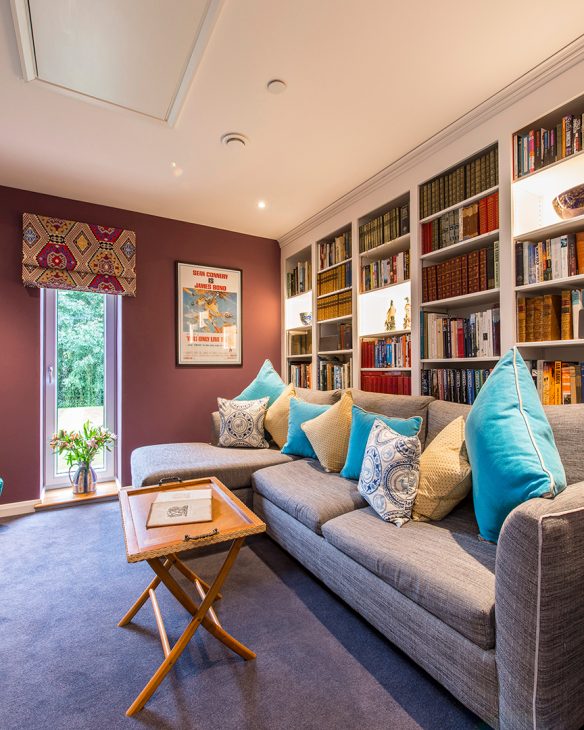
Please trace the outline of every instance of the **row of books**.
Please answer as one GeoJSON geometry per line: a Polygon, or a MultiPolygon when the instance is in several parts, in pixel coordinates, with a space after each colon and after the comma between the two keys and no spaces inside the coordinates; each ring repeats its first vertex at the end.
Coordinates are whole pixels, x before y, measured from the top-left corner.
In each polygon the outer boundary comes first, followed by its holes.
{"type": "Polygon", "coordinates": [[[534,382],[543,405],[569,405],[583,402],[584,362],[570,362],[535,360],[527,363],[530,368],[534,382]]]}
{"type": "Polygon", "coordinates": [[[320,359],[318,371],[318,386],[319,390],[332,390],[351,387],[352,371],[352,360],[350,357],[346,363],[336,359],[320,359]]]}
{"type": "Polygon", "coordinates": [[[351,258],[351,232],[349,230],[328,241],[322,241],[318,244],[319,260],[319,270],[342,262],[351,258]]]}
{"type": "Polygon", "coordinates": [[[500,355],[500,310],[498,306],[462,317],[449,317],[441,313],[421,312],[421,355],[423,359],[459,358],[466,357],[491,357],[500,355]]]}
{"type": "Polygon", "coordinates": [[[341,322],[335,323],[334,332],[330,334],[323,333],[324,327],[320,329],[319,352],[339,350],[348,350],[352,349],[352,322],[341,322]]]}
{"type": "Polygon", "coordinates": [[[485,382],[493,369],[471,369],[435,368],[422,370],[421,385],[421,393],[442,400],[465,404],[472,405],[485,382]]]}
{"type": "Polygon", "coordinates": [[[407,373],[379,373],[364,371],[361,374],[361,389],[370,392],[401,395],[411,395],[411,376],[407,373]]]}
{"type": "Polygon", "coordinates": [[[397,206],[364,223],[359,226],[359,251],[362,253],[370,250],[389,241],[409,233],[409,204],[401,206],[397,206]]]}
{"type": "Polygon", "coordinates": [[[311,261],[304,261],[302,262],[298,262],[292,271],[287,272],[287,297],[291,297],[309,291],[311,288],[311,261]]]}
{"type": "Polygon", "coordinates": [[[410,256],[409,251],[405,251],[383,260],[375,261],[366,264],[361,267],[361,291],[368,291],[389,285],[399,283],[410,279],[410,256]]]}
{"type": "Polygon", "coordinates": [[[288,355],[302,355],[306,354],[310,356],[312,347],[312,335],[309,331],[304,333],[290,333],[288,337],[288,355]]]}
{"type": "Polygon", "coordinates": [[[290,382],[296,387],[311,388],[312,384],[311,369],[311,363],[290,363],[290,382]]]}
{"type": "Polygon", "coordinates": [[[573,234],[567,234],[554,238],[536,242],[524,241],[515,243],[515,273],[517,286],[543,282],[577,275],[584,274],[584,231],[573,234]]]}
{"type": "Polygon", "coordinates": [[[422,302],[433,301],[473,293],[499,287],[500,281],[499,254],[499,241],[488,246],[448,260],[432,266],[424,267],[422,271],[422,302]]]}
{"type": "Polygon", "coordinates": [[[348,291],[338,294],[334,294],[317,300],[317,321],[322,321],[338,317],[347,316],[352,315],[352,292],[348,291]]]}
{"type": "Polygon", "coordinates": [[[474,196],[498,184],[498,161],[497,146],[493,148],[469,162],[461,164],[454,169],[437,177],[420,187],[420,215],[422,219],[461,202],[466,199],[474,196]]]}
{"type": "Polygon", "coordinates": [[[422,225],[422,253],[424,254],[441,249],[467,239],[498,229],[499,225],[499,196],[496,192],[474,203],[446,213],[439,217],[422,225]]]}
{"type": "Polygon", "coordinates": [[[361,368],[404,368],[411,367],[411,334],[403,334],[405,335],[387,337],[370,340],[362,340],[361,347],[361,368]]]}
{"type": "Polygon", "coordinates": [[[519,342],[532,342],[579,339],[584,337],[584,322],[583,291],[576,289],[564,289],[560,294],[547,294],[535,297],[517,296],[517,338],[519,342]]]}
{"type": "Polygon", "coordinates": [[[583,142],[582,133],[582,128],[584,121],[584,115],[567,114],[549,129],[542,128],[530,130],[524,133],[513,135],[513,152],[514,178],[516,179],[533,172],[581,151],[583,142]]]}
{"type": "Polygon", "coordinates": [[[352,285],[352,263],[349,261],[317,275],[317,294],[318,296],[336,291],[343,288],[348,287],[352,285]]]}

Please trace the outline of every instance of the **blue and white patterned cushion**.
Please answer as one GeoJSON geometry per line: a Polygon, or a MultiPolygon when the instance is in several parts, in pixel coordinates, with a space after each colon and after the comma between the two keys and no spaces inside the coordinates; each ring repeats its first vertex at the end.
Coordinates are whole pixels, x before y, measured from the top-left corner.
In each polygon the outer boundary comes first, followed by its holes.
{"type": "Polygon", "coordinates": [[[219,445],[225,447],[248,448],[268,448],[269,444],[264,436],[264,421],[267,410],[268,397],[255,400],[229,400],[218,398],[218,409],[220,417],[220,424],[219,445]]]}
{"type": "Polygon", "coordinates": [[[395,432],[379,419],[375,419],[367,443],[358,485],[359,492],[383,519],[400,527],[410,519],[419,484],[419,467],[421,452],[421,446],[418,436],[407,437],[395,432]]]}

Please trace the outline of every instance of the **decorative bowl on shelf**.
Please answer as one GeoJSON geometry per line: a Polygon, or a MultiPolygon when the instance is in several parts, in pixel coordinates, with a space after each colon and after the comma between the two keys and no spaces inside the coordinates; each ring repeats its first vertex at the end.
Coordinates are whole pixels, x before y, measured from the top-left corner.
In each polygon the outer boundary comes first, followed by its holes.
{"type": "Polygon", "coordinates": [[[303,325],[307,326],[312,324],[312,313],[310,312],[301,312],[303,313],[299,313],[299,316],[301,321],[303,325]]]}
{"type": "Polygon", "coordinates": [[[584,214],[584,183],[573,187],[557,195],[552,202],[555,212],[563,219],[570,219],[584,214]]]}

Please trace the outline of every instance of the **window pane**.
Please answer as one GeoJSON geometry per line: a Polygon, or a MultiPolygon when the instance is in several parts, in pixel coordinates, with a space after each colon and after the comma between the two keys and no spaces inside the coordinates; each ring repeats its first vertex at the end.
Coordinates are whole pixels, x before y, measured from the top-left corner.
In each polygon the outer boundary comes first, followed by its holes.
{"type": "MultiPolygon", "coordinates": [[[[88,419],[93,425],[104,425],[105,341],[105,295],[83,292],[60,290],[57,294],[57,363],[56,384],[57,406],[57,429],[79,430],[88,419]]],[[[65,473],[69,470],[63,455],[57,457],[57,473],[65,473]]],[[[101,451],[92,464],[97,469],[104,467],[104,455],[101,451]]]]}

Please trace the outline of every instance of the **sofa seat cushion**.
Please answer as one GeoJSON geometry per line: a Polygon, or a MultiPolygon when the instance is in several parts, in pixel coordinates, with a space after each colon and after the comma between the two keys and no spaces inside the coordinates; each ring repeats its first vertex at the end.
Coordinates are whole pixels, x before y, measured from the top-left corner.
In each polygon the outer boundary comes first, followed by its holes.
{"type": "Polygon", "coordinates": [[[329,520],[366,505],[358,491],[356,482],[343,479],[337,474],[325,472],[317,460],[299,460],[294,462],[260,470],[254,474],[252,482],[254,490],[317,534],[322,534],[322,526],[329,520]]]}
{"type": "Polygon", "coordinates": [[[359,509],[324,523],[322,532],[327,541],[387,583],[483,649],[492,649],[495,644],[495,560],[496,546],[478,540],[471,499],[467,499],[440,523],[409,522],[399,529],[382,521],[371,508],[359,509]]]}
{"type": "Polygon", "coordinates": [[[229,488],[234,489],[250,486],[252,474],[259,469],[269,466],[290,462],[294,457],[287,456],[275,449],[256,449],[223,448],[204,443],[197,442],[154,445],[142,447],[133,451],[131,458],[132,486],[143,486],[157,484],[160,479],[176,476],[184,480],[211,476],[215,476],[229,488]]]}

